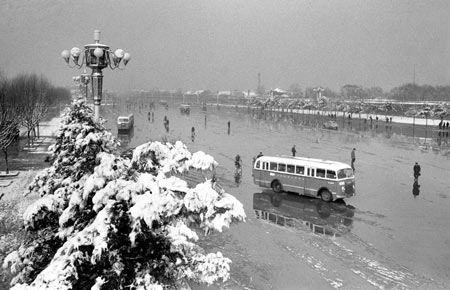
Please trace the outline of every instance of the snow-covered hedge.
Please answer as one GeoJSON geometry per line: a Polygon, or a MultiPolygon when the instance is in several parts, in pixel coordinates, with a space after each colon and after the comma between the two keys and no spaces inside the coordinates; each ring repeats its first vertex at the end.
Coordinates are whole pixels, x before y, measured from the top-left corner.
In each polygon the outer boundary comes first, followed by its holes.
{"type": "Polygon", "coordinates": [[[216,189],[214,180],[207,180],[191,188],[180,176],[190,170],[212,170],[217,164],[212,157],[202,152],[191,154],[182,142],[171,143],[150,142],[135,148],[131,161],[113,153],[118,142],[101,124],[93,121],[92,113],[82,101],[76,100],[66,112],[53,149],[53,165],[40,173],[29,187],[29,193],[38,193],[41,197],[24,212],[24,222],[29,234],[27,239],[18,249],[7,256],[2,266],[17,274],[12,282],[13,289],[129,289],[165,289],[185,287],[187,281],[210,284],[220,279],[228,280],[231,261],[220,253],[207,253],[195,243],[200,232],[220,231],[235,221],[246,220],[242,204],[231,195],[216,189]]]}

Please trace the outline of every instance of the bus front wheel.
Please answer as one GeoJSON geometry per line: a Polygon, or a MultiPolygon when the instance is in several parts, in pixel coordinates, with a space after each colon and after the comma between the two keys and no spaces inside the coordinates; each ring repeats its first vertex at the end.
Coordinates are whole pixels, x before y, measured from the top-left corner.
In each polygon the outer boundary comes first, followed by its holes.
{"type": "Polygon", "coordinates": [[[275,193],[281,193],[282,191],[282,186],[280,182],[276,180],[276,182],[275,180],[272,184],[272,188],[275,193]]]}
{"type": "Polygon", "coordinates": [[[330,191],[326,189],[325,189],[321,191],[321,199],[326,202],[328,202],[332,201],[332,195],[330,191]]]}

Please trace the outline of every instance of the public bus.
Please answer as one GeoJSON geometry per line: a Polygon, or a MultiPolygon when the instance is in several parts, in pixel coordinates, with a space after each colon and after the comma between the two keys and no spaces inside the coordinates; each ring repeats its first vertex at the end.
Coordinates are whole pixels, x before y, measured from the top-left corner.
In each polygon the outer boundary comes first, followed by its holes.
{"type": "Polygon", "coordinates": [[[256,159],[252,170],[253,180],[256,185],[267,188],[272,188],[274,192],[279,193],[283,191],[293,192],[303,195],[319,198],[327,202],[350,197],[355,195],[355,180],[352,168],[347,164],[339,162],[319,159],[298,157],[276,156],[262,156],[256,159]]]}
{"type": "Polygon", "coordinates": [[[117,127],[119,131],[123,131],[125,130],[129,131],[129,130],[133,129],[134,123],[134,115],[132,114],[127,115],[129,116],[119,116],[117,120],[117,127]]]}

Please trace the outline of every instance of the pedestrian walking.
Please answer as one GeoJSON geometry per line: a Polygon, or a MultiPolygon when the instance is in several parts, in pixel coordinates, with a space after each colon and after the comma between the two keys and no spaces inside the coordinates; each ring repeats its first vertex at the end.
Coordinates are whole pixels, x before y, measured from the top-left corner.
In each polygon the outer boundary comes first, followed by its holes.
{"type": "Polygon", "coordinates": [[[230,135],[230,121],[228,121],[228,135],[230,135]]]}
{"type": "Polygon", "coordinates": [[[191,139],[193,143],[195,140],[195,127],[192,127],[191,132],[191,139]]]}
{"type": "Polygon", "coordinates": [[[167,134],[169,131],[169,120],[166,115],[164,118],[163,124],[164,122],[164,127],[165,127],[167,134]]]}
{"type": "Polygon", "coordinates": [[[296,150],[295,146],[294,144],[291,150],[292,152],[292,156],[295,157],[297,151],[296,150]]]}
{"type": "Polygon", "coordinates": [[[242,162],[241,158],[239,154],[237,154],[235,158],[235,165],[236,169],[241,169],[242,162]]]}
{"type": "Polygon", "coordinates": [[[414,176],[414,180],[417,181],[419,176],[421,175],[421,168],[419,164],[417,163],[419,162],[415,162],[415,165],[413,167],[414,176]]]}
{"type": "Polygon", "coordinates": [[[261,151],[257,156],[256,158],[258,158],[264,155],[263,154],[261,151]]]}
{"type": "Polygon", "coordinates": [[[355,154],[356,148],[353,148],[352,152],[351,150],[351,167],[353,170],[354,172],[355,170],[354,164],[356,160],[356,156],[355,154]]]}

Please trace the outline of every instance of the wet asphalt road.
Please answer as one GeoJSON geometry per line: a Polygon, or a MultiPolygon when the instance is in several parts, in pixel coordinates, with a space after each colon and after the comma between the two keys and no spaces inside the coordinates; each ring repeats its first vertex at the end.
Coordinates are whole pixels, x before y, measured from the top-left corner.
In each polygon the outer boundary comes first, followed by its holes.
{"type": "Polygon", "coordinates": [[[223,233],[214,234],[201,243],[210,251],[221,251],[233,260],[230,280],[215,288],[232,289],[444,289],[450,287],[450,181],[450,162],[445,147],[440,151],[395,133],[351,130],[330,131],[315,127],[316,121],[306,116],[289,117],[274,113],[263,116],[246,109],[208,107],[206,112],[195,106],[189,115],[181,115],[178,105],[170,104],[168,111],[157,103],[153,122],[148,117],[146,108],[109,107],[104,108],[102,113],[108,121],[107,126],[116,134],[115,118],[131,112],[135,113],[135,129],[131,135],[118,135],[123,142],[123,149],[130,148],[151,140],[182,140],[192,152],[201,150],[214,156],[219,163],[218,174],[219,182],[243,203],[248,217],[248,222],[233,226],[223,233]],[[297,147],[297,155],[327,159],[350,163],[350,150],[356,146],[356,173],[357,195],[344,203],[325,204],[318,200],[287,193],[276,195],[270,190],[264,190],[254,185],[251,176],[252,159],[261,151],[267,155],[288,155],[293,144],[297,147]],[[237,153],[243,158],[243,175],[240,184],[234,180],[234,157],[237,153]],[[412,168],[416,160],[422,167],[419,192],[413,186],[412,168]],[[164,115],[170,120],[169,133],[164,129],[163,122],[164,115]],[[195,141],[191,140],[191,127],[195,127],[195,141]],[[311,127],[297,124],[309,119],[311,127]],[[230,133],[226,128],[230,120],[230,133]]]}

